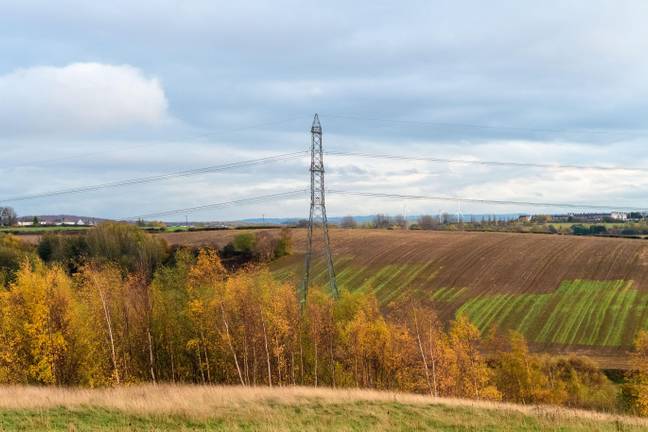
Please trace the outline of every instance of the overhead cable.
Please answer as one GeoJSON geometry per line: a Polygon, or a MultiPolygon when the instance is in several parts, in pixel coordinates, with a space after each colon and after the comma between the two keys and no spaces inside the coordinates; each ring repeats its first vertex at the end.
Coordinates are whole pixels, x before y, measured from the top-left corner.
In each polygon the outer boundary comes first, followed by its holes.
{"type": "Polygon", "coordinates": [[[304,189],[264,195],[217,203],[209,204],[193,207],[163,211],[124,218],[121,220],[129,220],[148,219],[154,217],[164,217],[179,214],[195,213],[195,212],[249,204],[270,201],[275,201],[279,199],[306,194],[307,190],[304,189]]]}
{"type": "Polygon", "coordinates": [[[186,177],[209,173],[214,173],[234,169],[281,161],[289,160],[303,157],[306,153],[304,150],[299,152],[288,153],[257,159],[247,160],[187,170],[152,176],[126,179],[117,181],[74,188],[43,192],[29,195],[17,196],[0,199],[0,202],[11,202],[28,200],[47,197],[87,192],[105,189],[149,183],[181,177],[186,177]]]}
{"type": "Polygon", "coordinates": [[[634,211],[641,212],[648,211],[648,208],[642,207],[634,207],[619,205],[576,203],[563,203],[541,202],[503,200],[497,200],[444,196],[413,195],[401,194],[361,192],[340,190],[327,190],[328,194],[358,196],[363,197],[396,199],[409,200],[421,200],[440,201],[470,203],[500,205],[514,205],[534,207],[547,207],[577,209],[604,210],[629,211],[634,211]]]}
{"type": "Polygon", "coordinates": [[[385,159],[411,161],[417,161],[447,163],[467,164],[471,164],[491,166],[505,166],[535,168],[550,169],[567,169],[590,170],[618,171],[618,170],[642,172],[648,172],[648,168],[638,167],[593,165],[559,164],[538,163],[530,162],[500,161],[473,159],[462,159],[398,155],[388,154],[378,154],[358,152],[326,151],[326,155],[337,156],[347,156],[378,159],[385,159]]]}

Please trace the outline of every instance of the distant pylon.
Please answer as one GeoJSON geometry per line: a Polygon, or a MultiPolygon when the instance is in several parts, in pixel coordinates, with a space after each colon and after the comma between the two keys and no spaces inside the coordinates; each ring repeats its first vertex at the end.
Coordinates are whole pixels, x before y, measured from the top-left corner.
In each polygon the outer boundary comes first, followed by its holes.
{"type": "Polygon", "coordinates": [[[311,158],[310,173],[311,177],[310,198],[310,211],[308,227],[307,244],[307,248],[305,257],[304,276],[300,292],[300,300],[302,307],[305,304],[310,283],[313,248],[313,229],[315,224],[319,223],[322,228],[326,258],[327,262],[330,288],[332,294],[336,299],[338,296],[338,291],[331,250],[328,229],[328,225],[325,201],[325,189],[322,141],[322,130],[318,115],[315,114],[311,130],[311,158]]]}

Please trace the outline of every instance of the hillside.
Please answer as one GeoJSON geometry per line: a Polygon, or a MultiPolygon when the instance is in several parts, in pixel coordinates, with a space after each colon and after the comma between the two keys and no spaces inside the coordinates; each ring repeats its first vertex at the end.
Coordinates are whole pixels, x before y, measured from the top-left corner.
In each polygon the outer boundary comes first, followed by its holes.
{"type": "Polygon", "coordinates": [[[364,390],[343,390],[296,387],[272,388],[244,388],[240,387],[150,385],[88,390],[36,387],[0,388],[0,427],[5,431],[21,430],[40,431],[100,430],[108,431],[165,430],[205,430],[216,431],[261,430],[284,431],[355,431],[362,430],[385,431],[405,430],[452,431],[486,430],[491,431],[640,431],[648,427],[648,422],[644,419],[549,407],[517,405],[441,398],[364,390]]]}
{"type": "MultiPolygon", "coordinates": [[[[463,311],[484,331],[495,324],[501,329],[514,328],[524,333],[535,350],[577,352],[589,355],[606,367],[624,368],[625,351],[630,347],[637,329],[648,326],[648,242],[639,240],[529,234],[360,230],[332,230],[331,235],[339,286],[350,290],[359,289],[374,292],[383,304],[409,296],[434,305],[444,319],[450,319],[463,311]]],[[[295,230],[295,253],[274,263],[273,268],[278,277],[297,280],[301,273],[306,230],[295,230]]],[[[169,242],[191,245],[212,244],[223,245],[241,231],[162,234],[169,242]]],[[[316,260],[315,283],[324,284],[328,277],[322,260],[316,260]]]]}

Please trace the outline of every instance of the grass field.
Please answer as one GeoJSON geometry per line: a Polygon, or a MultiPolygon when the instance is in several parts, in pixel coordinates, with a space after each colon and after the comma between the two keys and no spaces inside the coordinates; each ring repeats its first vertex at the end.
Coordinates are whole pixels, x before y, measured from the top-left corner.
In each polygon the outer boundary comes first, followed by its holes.
{"type": "Polygon", "coordinates": [[[4,431],[22,430],[37,431],[83,431],[87,430],[120,431],[152,430],[269,431],[483,431],[638,431],[648,428],[648,420],[606,414],[549,407],[526,406],[439,398],[362,390],[339,390],[292,387],[288,388],[260,388],[149,385],[107,389],[89,390],[25,387],[0,387],[0,428],[4,431]]]}
{"type": "Polygon", "coordinates": [[[51,232],[78,232],[86,230],[91,229],[91,227],[83,226],[42,226],[38,227],[1,227],[0,232],[14,233],[19,234],[32,234],[36,235],[43,234],[51,232]]]}

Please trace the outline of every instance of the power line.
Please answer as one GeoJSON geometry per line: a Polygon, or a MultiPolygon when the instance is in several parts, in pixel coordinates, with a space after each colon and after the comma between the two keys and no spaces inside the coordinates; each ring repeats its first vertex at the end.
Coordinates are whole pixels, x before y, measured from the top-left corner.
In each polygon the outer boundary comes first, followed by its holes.
{"type": "Polygon", "coordinates": [[[511,126],[499,126],[479,124],[423,121],[414,120],[390,119],[367,117],[352,115],[323,114],[322,117],[355,120],[360,120],[377,122],[406,124],[456,128],[467,128],[489,130],[499,130],[517,132],[549,133],[570,134],[587,134],[602,135],[625,134],[630,133],[637,135],[644,136],[648,134],[648,131],[644,130],[614,129],[574,129],[566,130],[547,128],[530,128],[511,126]]]}
{"type": "Polygon", "coordinates": [[[46,192],[35,194],[11,197],[0,200],[0,202],[11,202],[28,200],[47,197],[87,192],[110,188],[120,187],[148,183],[182,177],[186,177],[209,173],[214,173],[239,168],[299,158],[305,155],[305,151],[288,153],[257,159],[247,160],[225,164],[211,166],[176,172],[146,177],[133,178],[100,184],[46,192]]]}
{"type": "Polygon", "coordinates": [[[562,164],[552,164],[525,162],[483,160],[475,159],[471,160],[467,159],[459,159],[432,157],[420,157],[400,155],[382,154],[376,154],[357,152],[327,151],[325,154],[335,156],[347,156],[380,159],[386,159],[412,161],[471,164],[490,166],[505,166],[535,168],[550,169],[568,169],[591,170],[616,171],[620,170],[640,172],[648,172],[648,168],[638,167],[616,166],[586,165],[562,164]]]}
{"type": "Polygon", "coordinates": [[[567,203],[558,203],[538,202],[522,201],[481,199],[441,196],[413,195],[382,193],[360,192],[338,190],[327,190],[328,193],[340,195],[346,195],[366,197],[385,198],[412,200],[424,200],[471,203],[499,205],[513,205],[535,207],[548,207],[578,209],[605,210],[615,210],[636,211],[640,212],[648,210],[647,208],[619,206],[615,205],[579,204],[567,203]]]}
{"type": "Polygon", "coordinates": [[[199,211],[221,208],[254,203],[258,203],[268,201],[275,201],[278,199],[294,196],[307,193],[307,189],[304,189],[271,194],[223,202],[204,205],[200,206],[163,211],[155,213],[151,213],[124,218],[121,220],[132,220],[145,219],[153,217],[163,217],[177,214],[192,213],[199,211]]]}

